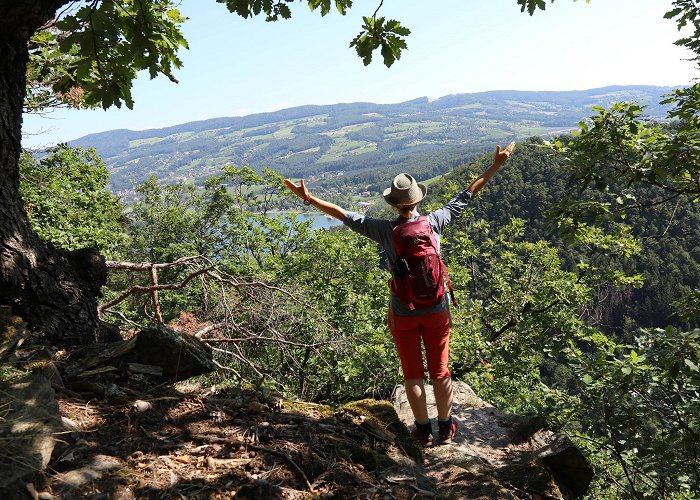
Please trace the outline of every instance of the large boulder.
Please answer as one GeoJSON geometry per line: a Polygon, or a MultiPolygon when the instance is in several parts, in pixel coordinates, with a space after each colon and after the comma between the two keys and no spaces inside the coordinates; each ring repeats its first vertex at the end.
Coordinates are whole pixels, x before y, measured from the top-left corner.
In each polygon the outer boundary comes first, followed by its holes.
{"type": "Polygon", "coordinates": [[[535,449],[538,460],[551,470],[558,484],[567,489],[571,497],[580,497],[585,495],[593,478],[593,469],[581,451],[573,444],[569,438],[560,434],[555,434],[540,431],[541,436],[537,435],[533,436],[532,442],[543,444],[535,449]]]}

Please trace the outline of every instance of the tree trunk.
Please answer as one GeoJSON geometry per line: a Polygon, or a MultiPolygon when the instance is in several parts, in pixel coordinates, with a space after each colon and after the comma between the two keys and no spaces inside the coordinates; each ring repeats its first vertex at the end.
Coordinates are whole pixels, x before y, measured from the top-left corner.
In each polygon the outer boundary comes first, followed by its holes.
{"type": "Polygon", "coordinates": [[[21,147],[21,124],[28,56],[27,44],[30,37],[43,23],[52,18],[57,7],[67,0],[14,0],[0,3],[0,303],[11,306],[14,313],[24,318],[33,332],[39,334],[54,345],[71,345],[95,342],[98,330],[97,298],[106,279],[104,259],[92,250],[65,252],[40,239],[30,226],[19,192],[19,172],[18,163],[21,147]]]}

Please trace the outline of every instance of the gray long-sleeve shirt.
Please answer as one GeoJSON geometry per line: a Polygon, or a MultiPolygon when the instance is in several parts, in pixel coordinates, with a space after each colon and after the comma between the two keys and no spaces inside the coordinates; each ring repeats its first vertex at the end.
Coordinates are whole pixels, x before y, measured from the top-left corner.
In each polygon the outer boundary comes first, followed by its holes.
{"type": "MultiPolygon", "coordinates": [[[[396,252],[393,241],[393,230],[394,226],[392,220],[367,217],[359,213],[347,211],[345,215],[344,224],[354,231],[378,243],[384,251],[389,263],[389,269],[393,269],[397,258],[396,252]]],[[[473,194],[467,189],[458,194],[443,207],[428,214],[428,219],[435,234],[439,252],[440,246],[440,238],[443,231],[454,219],[459,218],[471,201],[473,194]]],[[[441,311],[448,307],[448,302],[446,298],[440,303],[429,309],[415,310],[411,311],[397,296],[391,294],[390,307],[395,314],[401,316],[424,314],[441,311]]],[[[418,216],[411,219],[400,217],[396,220],[403,222],[410,220],[415,220],[418,216]]]]}

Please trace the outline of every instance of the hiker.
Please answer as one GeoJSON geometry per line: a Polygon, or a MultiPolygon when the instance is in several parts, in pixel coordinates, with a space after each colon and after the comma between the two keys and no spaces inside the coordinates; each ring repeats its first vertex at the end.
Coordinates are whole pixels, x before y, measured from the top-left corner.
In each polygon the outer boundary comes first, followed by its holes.
{"type": "Polygon", "coordinates": [[[407,396],[415,421],[412,433],[422,445],[428,446],[433,443],[432,428],[428,414],[424,384],[424,369],[421,351],[421,338],[423,343],[437,408],[439,437],[440,444],[449,443],[458,432],[458,423],[452,416],[452,389],[451,376],[448,365],[450,326],[449,300],[443,283],[438,284],[440,296],[428,297],[401,289],[406,279],[401,267],[409,268],[407,260],[398,255],[397,247],[405,249],[406,243],[397,242],[402,232],[417,242],[416,235],[427,233],[430,237],[421,254],[429,254],[433,245],[439,255],[439,237],[450,222],[461,215],[473,197],[502,166],[514,150],[516,143],[512,142],[503,150],[497,145],[492,165],[463,191],[456,195],[448,204],[424,217],[418,213],[417,205],[426,196],[427,186],[416,182],[411,175],[404,173],[397,175],[390,186],[383,193],[385,201],[397,211],[398,217],[394,220],[371,218],[356,212],[352,212],[310,194],[303,180],[297,184],[288,179],[284,180],[285,185],[308,205],[312,205],[328,215],[337,218],[354,231],[375,241],[384,249],[392,275],[390,300],[387,321],[400,358],[407,396]]]}

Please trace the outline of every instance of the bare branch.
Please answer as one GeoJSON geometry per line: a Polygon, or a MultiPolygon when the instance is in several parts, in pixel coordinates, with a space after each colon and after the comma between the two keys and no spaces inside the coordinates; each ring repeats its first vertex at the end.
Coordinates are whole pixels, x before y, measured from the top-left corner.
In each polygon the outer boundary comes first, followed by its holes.
{"type": "Polygon", "coordinates": [[[104,304],[98,305],[98,312],[101,317],[105,310],[120,303],[130,296],[135,294],[144,293],[151,293],[155,291],[168,290],[178,290],[184,288],[191,280],[200,275],[207,273],[208,269],[200,269],[186,276],[180,283],[173,284],[146,286],[137,285],[127,290],[116,298],[104,304]]]}
{"type": "MultiPolygon", "coordinates": [[[[200,330],[193,335],[197,338],[200,339],[206,334],[218,329],[220,329],[226,326],[228,324],[225,322],[220,322],[208,326],[200,330]]],[[[212,340],[214,339],[210,339],[208,341],[212,340]]]]}
{"type": "Polygon", "coordinates": [[[151,268],[162,269],[173,267],[201,260],[211,264],[211,262],[203,256],[198,255],[196,256],[189,256],[180,258],[172,262],[164,263],[158,263],[142,262],[138,263],[122,261],[106,261],[106,267],[110,270],[120,270],[124,269],[135,270],[150,270],[151,268]]]}

